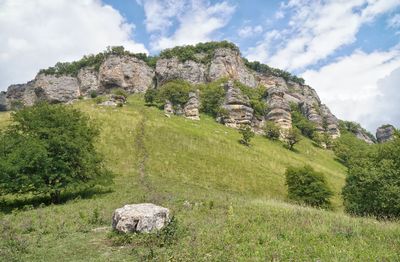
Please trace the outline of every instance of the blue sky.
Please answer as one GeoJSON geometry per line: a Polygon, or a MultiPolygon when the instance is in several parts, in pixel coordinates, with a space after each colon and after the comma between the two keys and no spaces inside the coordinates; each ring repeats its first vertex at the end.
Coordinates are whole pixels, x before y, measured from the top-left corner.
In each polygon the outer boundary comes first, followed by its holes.
{"type": "Polygon", "coordinates": [[[251,60],[258,60],[272,66],[281,68],[304,77],[307,83],[316,89],[323,100],[339,118],[360,122],[373,132],[379,124],[392,123],[400,127],[400,0],[289,0],[285,1],[249,0],[245,1],[233,0],[36,0],[0,0],[0,76],[0,90],[5,90],[9,84],[25,82],[33,78],[39,69],[52,65],[58,61],[69,61],[77,59],[85,54],[99,52],[109,45],[123,45],[131,51],[156,54],[164,48],[213,40],[229,40],[238,45],[244,56],[251,60]]]}

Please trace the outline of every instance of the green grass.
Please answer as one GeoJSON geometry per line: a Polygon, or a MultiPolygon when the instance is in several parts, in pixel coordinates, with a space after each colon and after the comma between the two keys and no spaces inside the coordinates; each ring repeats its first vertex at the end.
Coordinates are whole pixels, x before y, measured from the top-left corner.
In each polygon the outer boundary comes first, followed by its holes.
{"type": "MultiPolygon", "coordinates": [[[[93,101],[81,101],[74,105],[86,112],[100,123],[102,130],[97,148],[105,155],[107,165],[116,175],[110,191],[98,190],[98,194],[89,194],[85,197],[72,197],[62,205],[36,206],[40,201],[28,197],[17,200],[9,197],[0,202],[3,210],[0,214],[0,260],[9,261],[187,261],[314,261],[395,261],[400,259],[400,225],[396,222],[382,222],[368,218],[354,218],[343,214],[340,193],[345,178],[345,168],[335,161],[332,152],[315,148],[309,140],[303,140],[297,147],[297,152],[288,151],[278,142],[272,142],[260,136],[254,138],[249,148],[238,143],[240,136],[237,131],[218,124],[206,115],[198,122],[178,117],[167,118],[159,109],[144,106],[142,97],[131,96],[126,107],[118,108],[106,108],[95,105],[93,101]],[[110,222],[113,210],[126,203],[152,202],[170,208],[177,219],[177,227],[170,242],[164,243],[159,236],[132,235],[128,238],[110,233],[110,222]],[[286,189],[284,183],[285,168],[289,165],[301,166],[307,163],[325,174],[330,187],[334,190],[333,211],[326,211],[293,205],[286,203],[286,189]]],[[[8,124],[9,114],[1,113],[0,118],[0,128],[8,124]]]]}

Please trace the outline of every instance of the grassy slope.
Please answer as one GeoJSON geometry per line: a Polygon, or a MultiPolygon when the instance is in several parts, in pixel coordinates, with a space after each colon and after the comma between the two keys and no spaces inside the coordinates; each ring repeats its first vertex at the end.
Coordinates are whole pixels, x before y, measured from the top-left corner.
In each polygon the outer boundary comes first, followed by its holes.
{"type": "MultiPolygon", "coordinates": [[[[104,153],[109,167],[117,174],[112,192],[96,194],[89,198],[71,200],[62,205],[44,207],[0,213],[1,238],[0,255],[8,261],[13,257],[29,261],[139,261],[152,257],[156,260],[210,261],[244,261],[287,260],[291,258],[295,260],[350,261],[381,260],[400,260],[400,226],[396,223],[378,222],[372,219],[348,217],[341,212],[339,192],[344,182],[345,168],[334,161],[332,153],[314,147],[306,140],[301,142],[297,152],[290,152],[277,143],[271,142],[261,137],[254,138],[252,147],[246,148],[238,143],[239,135],[236,131],[215,123],[211,118],[203,117],[201,121],[195,122],[179,117],[166,118],[160,110],[143,106],[142,99],[131,96],[129,105],[123,108],[101,108],[89,102],[81,102],[77,106],[101,122],[103,128],[98,148],[104,153]],[[122,247],[111,243],[108,230],[112,211],[125,203],[153,202],[170,208],[178,218],[179,238],[175,244],[165,247],[153,247],[151,252],[148,245],[135,244],[122,247]],[[335,191],[334,204],[336,212],[322,211],[283,203],[286,194],[283,173],[287,165],[302,165],[309,162],[316,169],[325,173],[330,185],[335,191]]],[[[5,125],[9,115],[0,114],[0,126],[5,125]]]]}

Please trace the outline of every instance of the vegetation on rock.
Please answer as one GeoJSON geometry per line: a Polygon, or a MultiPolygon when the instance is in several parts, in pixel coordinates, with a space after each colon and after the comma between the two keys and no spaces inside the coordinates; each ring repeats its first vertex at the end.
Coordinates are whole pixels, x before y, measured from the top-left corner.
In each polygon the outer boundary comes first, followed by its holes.
{"type": "Polygon", "coordinates": [[[266,92],[266,88],[263,86],[257,86],[256,88],[252,88],[245,85],[238,81],[234,81],[234,86],[240,89],[244,95],[245,95],[249,98],[251,107],[253,108],[255,116],[260,118],[264,116],[265,116],[266,112],[268,108],[265,100],[267,95],[266,92]]]}
{"type": "Polygon", "coordinates": [[[241,144],[245,145],[246,146],[250,146],[250,142],[252,138],[253,138],[255,134],[254,133],[248,125],[244,126],[241,126],[239,130],[239,132],[242,136],[240,140],[239,140],[241,144]]]}
{"type": "Polygon", "coordinates": [[[315,130],[315,124],[308,120],[301,112],[298,105],[294,103],[290,103],[291,112],[292,120],[292,125],[299,129],[303,135],[311,139],[313,138],[315,130]]]}

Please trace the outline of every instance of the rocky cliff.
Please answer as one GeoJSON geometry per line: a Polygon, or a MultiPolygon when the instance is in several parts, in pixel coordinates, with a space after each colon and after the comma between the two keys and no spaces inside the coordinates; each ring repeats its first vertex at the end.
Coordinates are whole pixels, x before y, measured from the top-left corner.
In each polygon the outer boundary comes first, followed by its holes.
{"type": "MultiPolygon", "coordinates": [[[[281,129],[288,129],[292,127],[290,103],[297,104],[304,116],[310,121],[314,123],[318,132],[328,132],[333,138],[340,137],[338,120],[331,112],[328,107],[322,104],[315,90],[292,77],[288,78],[285,74],[280,75],[271,71],[254,70],[250,68],[242,58],[238,49],[222,46],[207,50],[193,49],[189,57],[183,58],[179,55],[169,54],[168,56],[161,54],[153,65],[149,65],[146,61],[137,56],[130,55],[125,52],[117,54],[113,53],[102,56],[101,63],[96,66],[82,66],[77,69],[76,74],[70,74],[60,71],[56,73],[42,71],[31,81],[25,84],[10,86],[7,91],[0,94],[0,110],[9,110],[18,105],[32,105],[36,102],[43,100],[53,103],[67,103],[82,97],[90,97],[93,92],[100,94],[108,93],[115,88],[121,88],[130,93],[143,93],[150,88],[159,88],[165,83],[174,79],[181,79],[193,84],[205,84],[223,78],[229,79],[221,87],[225,92],[222,106],[224,114],[217,119],[228,126],[237,127],[243,124],[251,125],[257,131],[262,131],[262,127],[265,121],[274,121],[281,129]],[[232,81],[237,81],[250,88],[265,87],[266,93],[262,100],[268,105],[265,113],[256,115],[247,95],[234,85],[232,81]]],[[[201,100],[198,93],[192,92],[187,104],[176,107],[170,104],[165,106],[168,112],[182,114],[192,119],[199,119],[199,111],[201,100]]]]}
{"type": "Polygon", "coordinates": [[[385,125],[383,125],[377,129],[376,134],[377,141],[380,143],[383,143],[392,140],[395,133],[395,127],[391,125],[387,124],[385,125]]]}

